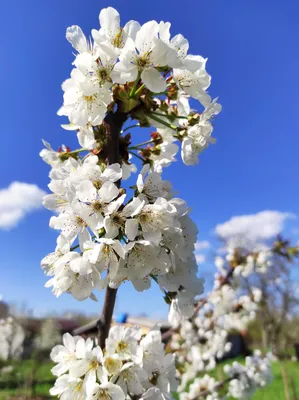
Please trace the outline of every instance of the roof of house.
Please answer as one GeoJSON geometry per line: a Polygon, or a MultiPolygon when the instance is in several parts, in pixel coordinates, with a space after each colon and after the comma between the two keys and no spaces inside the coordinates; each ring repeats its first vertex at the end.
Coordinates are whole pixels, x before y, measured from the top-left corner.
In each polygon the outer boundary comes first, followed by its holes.
{"type": "MultiPolygon", "coordinates": [[[[137,325],[141,327],[143,333],[146,333],[152,328],[156,325],[160,326],[161,329],[166,329],[170,328],[170,323],[169,325],[168,321],[149,318],[147,317],[140,317],[128,316],[124,325],[129,326],[137,325]]],[[[73,330],[73,334],[76,335],[80,335],[84,333],[90,333],[97,330],[97,326],[98,320],[94,320],[84,325],[73,330]]],[[[114,320],[112,324],[116,324],[118,323],[114,320]]]]}

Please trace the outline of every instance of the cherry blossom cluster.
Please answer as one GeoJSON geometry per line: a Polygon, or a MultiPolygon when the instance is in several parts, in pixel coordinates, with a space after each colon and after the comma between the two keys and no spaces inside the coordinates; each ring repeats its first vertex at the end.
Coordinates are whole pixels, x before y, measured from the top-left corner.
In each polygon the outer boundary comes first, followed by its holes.
{"type": "Polygon", "coordinates": [[[126,190],[114,184],[122,177],[122,170],[119,164],[114,164],[101,168],[96,155],[90,154],[83,161],[70,158],[52,168],[50,174],[51,182],[48,187],[54,192],[45,196],[43,205],[59,214],[51,217],[49,226],[60,231],[55,252],[49,254],[41,262],[42,267],[47,275],[52,276],[45,286],[53,286],[53,293],[57,296],[69,291],[77,300],[83,300],[89,297],[95,298],[93,293],[94,289],[100,290],[108,286],[115,288],[125,281],[130,280],[138,292],[150,288],[152,278],[156,280],[167,297],[172,303],[173,314],[190,317],[193,312],[194,296],[203,292],[203,281],[196,276],[197,267],[193,252],[196,239],[197,229],[188,215],[188,207],[183,200],[173,197],[170,183],[163,180],[158,172],[150,172],[148,164],[144,166],[137,179],[134,196],[126,203],[126,190]],[[168,292],[177,292],[176,298],[171,298],[168,292]],[[80,244],[72,246],[77,239],[80,244]]]}
{"type": "Polygon", "coordinates": [[[236,285],[244,280],[249,281],[251,276],[255,275],[266,278],[273,281],[280,278],[284,269],[284,263],[293,261],[298,255],[298,246],[292,246],[290,242],[279,236],[271,243],[261,244],[262,249],[256,250],[249,250],[244,247],[242,248],[234,248],[228,247],[224,256],[217,256],[215,259],[215,263],[218,270],[219,271],[216,277],[215,283],[217,287],[221,286],[223,277],[229,269],[231,272],[231,276],[235,282],[236,285]]]}
{"type": "Polygon", "coordinates": [[[231,366],[227,364],[224,368],[225,373],[231,378],[232,378],[229,383],[228,394],[234,398],[239,399],[248,399],[254,394],[257,389],[264,387],[272,381],[271,358],[270,354],[265,357],[262,357],[260,351],[257,349],[252,357],[246,357],[245,366],[235,361],[231,366]]]}
{"type": "Polygon", "coordinates": [[[156,138],[152,145],[142,151],[147,162],[159,169],[171,163],[179,149],[175,142],[182,142],[181,153],[184,164],[192,165],[198,162],[198,154],[215,141],[211,136],[213,129],[211,119],[221,111],[221,106],[206,93],[212,79],[205,69],[207,59],[197,55],[188,54],[189,46],[188,40],[180,34],[171,37],[170,31],[171,23],[151,21],[141,25],[136,21],[130,21],[122,27],[119,13],[111,7],[102,10],[99,15],[100,29],[91,31],[92,41],[87,39],[79,26],[73,26],[67,29],[66,38],[78,53],[75,58],[70,78],[63,83],[64,101],[59,113],[68,117],[70,124],[63,128],[76,130],[79,142],[82,147],[95,151],[101,149],[101,126],[106,113],[112,110],[115,105],[133,120],[137,120],[140,126],[155,126],[156,138]],[[200,113],[191,110],[189,103],[190,98],[197,100],[203,109],[200,113]]]}
{"type": "Polygon", "coordinates": [[[254,319],[259,309],[261,301],[265,301],[262,290],[258,287],[259,283],[258,276],[269,278],[269,285],[276,284],[284,269],[284,263],[292,261],[298,254],[298,246],[292,247],[288,241],[279,237],[270,245],[264,245],[262,249],[254,251],[243,248],[228,248],[225,257],[216,257],[215,262],[217,270],[212,291],[197,303],[195,316],[180,323],[179,328],[172,337],[169,346],[176,354],[180,383],[178,388],[179,396],[184,400],[206,399],[211,400],[230,397],[238,399],[248,399],[259,389],[270,383],[272,379],[271,366],[271,354],[263,357],[257,349],[252,356],[246,358],[245,365],[235,362],[231,366],[225,365],[224,370],[228,377],[219,383],[212,376],[202,374],[216,367],[217,361],[223,358],[229,350],[231,345],[228,341],[228,332],[233,331],[243,332],[249,323],[254,319]],[[245,291],[242,283],[245,278],[247,283],[245,291]]]}
{"type": "Polygon", "coordinates": [[[250,294],[245,294],[239,289],[238,280],[240,272],[240,254],[236,249],[232,256],[227,258],[227,262],[219,264],[219,259],[215,260],[218,271],[215,275],[214,287],[205,299],[199,301],[196,314],[191,319],[182,321],[179,329],[173,336],[169,345],[176,354],[179,365],[180,379],[179,392],[184,391],[188,383],[196,378],[200,373],[214,369],[218,360],[222,358],[231,349],[231,344],[228,340],[228,333],[233,330],[242,332],[255,317],[258,310],[261,299],[261,292],[258,288],[252,287],[250,294]]]}
{"type": "Polygon", "coordinates": [[[227,248],[225,257],[217,256],[215,260],[215,263],[218,269],[222,270],[226,263],[230,263],[233,262],[234,268],[233,274],[236,278],[238,276],[246,278],[255,272],[261,274],[265,274],[269,268],[273,268],[277,260],[277,254],[270,248],[265,249],[258,251],[249,251],[245,249],[241,249],[227,248]]]}
{"type": "Polygon", "coordinates": [[[51,371],[58,377],[54,386],[50,391],[51,395],[60,396],[60,400],[81,399],[102,400],[106,399],[116,400],[133,399],[166,400],[171,398],[171,392],[175,391],[177,386],[174,354],[165,354],[159,329],[154,329],[142,337],[140,328],[114,325],[110,330],[104,351],[90,338],[86,340],[79,336],[74,337],[69,334],[63,335],[63,345],[58,345],[51,351],[51,358],[56,364],[51,371]]]}
{"type": "Polygon", "coordinates": [[[257,389],[262,388],[272,382],[271,360],[271,356],[262,357],[261,353],[259,351],[255,351],[253,356],[247,357],[246,356],[245,365],[235,362],[231,365],[225,365],[224,372],[229,376],[224,382],[217,382],[214,378],[207,375],[197,378],[190,384],[189,391],[180,393],[180,399],[185,400],[199,400],[203,399],[210,400],[219,400],[227,397],[237,399],[247,400],[255,393],[257,389]]]}
{"type": "Polygon", "coordinates": [[[198,377],[193,380],[189,387],[189,391],[180,393],[180,400],[193,400],[197,399],[199,400],[203,399],[210,400],[219,400],[220,398],[217,389],[218,382],[212,377],[206,374],[202,377],[198,377]],[[202,396],[203,392],[205,394],[202,396]]]}
{"type": "Polygon", "coordinates": [[[192,319],[182,321],[179,332],[173,335],[170,346],[176,353],[178,362],[180,366],[180,390],[184,390],[187,383],[203,371],[208,371],[214,369],[218,360],[222,358],[231,348],[231,344],[228,340],[228,333],[232,330],[242,331],[255,317],[259,302],[261,298],[259,290],[255,289],[252,297],[244,295],[238,296],[236,291],[225,284],[218,292],[214,290],[208,297],[206,301],[192,319]]]}

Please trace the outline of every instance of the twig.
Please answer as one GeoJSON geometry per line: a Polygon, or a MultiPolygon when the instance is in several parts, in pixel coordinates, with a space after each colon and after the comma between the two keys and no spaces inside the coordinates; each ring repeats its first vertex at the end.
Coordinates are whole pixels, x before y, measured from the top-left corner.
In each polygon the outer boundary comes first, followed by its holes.
{"type": "Polygon", "coordinates": [[[140,125],[138,122],[137,124],[131,125],[127,127],[126,127],[120,132],[123,133],[133,128],[140,127],[140,125]]]}
{"type": "Polygon", "coordinates": [[[151,139],[150,140],[140,143],[128,148],[129,150],[134,149],[140,150],[137,148],[140,147],[141,147],[148,144],[155,143],[155,140],[151,139]]]}
{"type": "Polygon", "coordinates": [[[143,163],[144,161],[144,159],[140,156],[134,152],[130,151],[130,155],[131,154],[142,161],[143,163]]]}
{"type": "Polygon", "coordinates": [[[152,113],[151,112],[148,116],[152,119],[161,124],[167,127],[172,129],[173,130],[177,131],[177,127],[175,125],[171,124],[168,123],[160,118],[159,118],[155,115],[152,113]]]}
{"type": "Polygon", "coordinates": [[[153,112],[152,110],[151,114],[153,114],[157,116],[160,116],[169,118],[170,120],[177,119],[188,119],[188,117],[186,116],[180,116],[172,114],[171,115],[167,114],[157,113],[159,112],[153,112]]]}
{"type": "Polygon", "coordinates": [[[81,149],[77,149],[72,151],[66,152],[67,155],[76,154],[82,152],[89,151],[88,149],[84,148],[79,148],[81,149]]]}
{"type": "Polygon", "coordinates": [[[280,364],[281,373],[282,373],[283,382],[285,397],[286,400],[291,400],[290,397],[289,392],[288,379],[286,371],[284,367],[280,361],[279,365],[280,364]]]}

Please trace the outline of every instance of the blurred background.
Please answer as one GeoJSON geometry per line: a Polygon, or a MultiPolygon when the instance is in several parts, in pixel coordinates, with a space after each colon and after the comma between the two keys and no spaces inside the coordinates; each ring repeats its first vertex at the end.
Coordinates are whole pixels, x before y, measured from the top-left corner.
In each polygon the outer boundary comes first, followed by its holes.
{"type": "MultiPolygon", "coordinates": [[[[65,31],[68,26],[76,24],[81,26],[86,35],[99,26],[98,15],[101,8],[113,6],[120,12],[123,24],[132,18],[142,23],[150,19],[170,21],[172,34],[181,33],[190,40],[190,52],[208,57],[207,70],[212,76],[211,96],[218,97],[224,109],[215,122],[214,135],[218,142],[202,155],[199,166],[187,169],[179,160],[164,172],[164,179],[169,179],[178,193],[187,201],[199,230],[197,253],[200,275],[206,279],[206,291],[210,289],[215,271],[214,259],[225,243],[241,239],[244,246],[253,247],[269,243],[281,234],[296,246],[299,239],[299,212],[297,174],[299,169],[298,146],[298,114],[299,86],[298,21],[299,3],[295,0],[278,1],[238,0],[220,1],[199,0],[142,2],[135,0],[87,1],[71,0],[33,1],[11,0],[0,3],[1,56],[0,71],[1,99],[0,216],[0,295],[0,318],[5,319],[0,328],[0,400],[25,395],[35,399],[46,395],[52,378],[48,359],[49,349],[61,340],[61,334],[79,329],[89,324],[90,330],[101,309],[103,296],[99,294],[97,303],[89,300],[79,303],[66,294],[57,299],[44,286],[46,279],[39,265],[42,258],[55,248],[56,233],[47,226],[51,213],[42,207],[41,200],[47,189],[49,168],[39,157],[43,139],[48,140],[55,149],[64,144],[74,148],[76,139],[72,132],[65,131],[59,126],[66,121],[55,115],[62,102],[61,84],[69,75],[73,59],[72,48],[65,39],[65,31]]],[[[292,382],[299,377],[294,346],[299,338],[297,293],[299,279],[298,266],[296,261],[286,264],[290,286],[281,286],[280,295],[288,298],[288,308],[284,309],[276,291],[270,291],[269,304],[276,304],[277,313],[270,309],[271,325],[277,327],[277,335],[265,336],[265,314],[259,316],[246,333],[246,347],[266,347],[275,345],[288,365],[290,393],[292,382]]],[[[167,307],[157,286],[141,294],[132,290],[129,283],[121,287],[116,306],[115,318],[118,323],[140,323],[146,331],[156,320],[167,326],[167,307]]],[[[270,398],[284,399],[277,392],[283,389],[283,375],[278,371],[280,385],[270,398]]]]}

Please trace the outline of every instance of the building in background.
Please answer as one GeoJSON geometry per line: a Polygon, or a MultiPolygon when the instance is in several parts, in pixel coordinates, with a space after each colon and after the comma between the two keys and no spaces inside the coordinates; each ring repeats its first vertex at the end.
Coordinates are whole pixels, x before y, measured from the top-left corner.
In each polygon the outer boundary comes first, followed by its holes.
{"type": "MultiPolygon", "coordinates": [[[[140,326],[141,330],[142,330],[142,334],[145,334],[156,325],[159,326],[162,334],[170,328],[170,325],[167,320],[158,320],[143,316],[138,317],[134,316],[130,316],[124,313],[123,314],[119,314],[114,317],[112,324],[122,324],[126,326],[132,326],[136,325],[140,326]]],[[[90,322],[73,330],[73,335],[79,335],[85,337],[93,337],[98,334],[98,330],[97,326],[98,320],[94,320],[90,322]]]]}

